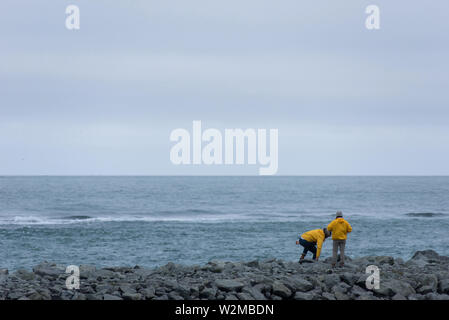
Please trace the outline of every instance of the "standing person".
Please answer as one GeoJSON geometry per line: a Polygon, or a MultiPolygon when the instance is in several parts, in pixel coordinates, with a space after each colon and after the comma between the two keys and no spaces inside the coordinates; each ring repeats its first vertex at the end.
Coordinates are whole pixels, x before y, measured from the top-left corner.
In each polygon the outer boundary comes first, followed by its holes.
{"type": "Polygon", "coordinates": [[[313,230],[303,233],[297,243],[304,247],[304,250],[300,258],[299,262],[303,261],[306,255],[309,251],[313,253],[313,259],[318,261],[321,251],[322,245],[326,238],[327,238],[331,235],[329,231],[325,228],[321,229],[317,229],[313,230]]]}
{"type": "Polygon", "coordinates": [[[336,212],[336,219],[331,222],[328,226],[327,229],[332,232],[333,246],[333,252],[332,267],[336,266],[337,259],[338,249],[340,249],[340,260],[341,266],[344,266],[345,254],[345,246],[347,237],[347,233],[351,233],[352,229],[351,225],[344,219],[343,220],[343,215],[341,211],[336,212]]]}

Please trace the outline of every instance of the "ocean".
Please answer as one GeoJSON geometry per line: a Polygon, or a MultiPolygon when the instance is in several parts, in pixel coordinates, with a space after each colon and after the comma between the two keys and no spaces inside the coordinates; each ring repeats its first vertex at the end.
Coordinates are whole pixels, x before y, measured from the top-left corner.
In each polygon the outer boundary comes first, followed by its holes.
{"type": "MultiPolygon", "coordinates": [[[[300,254],[300,247],[294,243],[301,233],[312,229],[323,228],[334,219],[336,210],[341,210],[354,229],[347,241],[346,254],[352,257],[371,255],[387,255],[409,259],[416,250],[432,249],[443,255],[449,255],[449,177],[262,177],[258,176],[232,177],[58,177],[50,176],[24,177],[0,177],[0,267],[14,270],[31,267],[44,260],[67,265],[92,264],[98,266],[159,266],[171,262],[188,265],[205,263],[211,260],[240,261],[275,258],[296,261],[300,254]]],[[[329,238],[323,245],[322,257],[331,256],[332,242],[329,238]]]]}

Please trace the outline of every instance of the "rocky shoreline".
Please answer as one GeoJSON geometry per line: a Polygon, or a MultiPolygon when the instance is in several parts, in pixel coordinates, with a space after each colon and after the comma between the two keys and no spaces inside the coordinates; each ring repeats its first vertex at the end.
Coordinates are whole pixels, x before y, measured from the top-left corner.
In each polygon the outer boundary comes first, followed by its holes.
{"type": "Polygon", "coordinates": [[[204,265],[187,266],[170,263],[162,267],[150,269],[138,267],[114,267],[98,269],[89,265],[80,265],[80,289],[67,290],[66,281],[69,274],[65,273],[66,266],[43,262],[29,271],[23,269],[10,273],[5,269],[0,269],[0,300],[196,300],[200,299],[215,300],[403,300],[449,300],[449,257],[441,256],[431,250],[417,251],[409,261],[387,256],[369,256],[353,259],[347,258],[345,266],[332,269],[329,258],[322,261],[306,263],[290,262],[274,259],[262,261],[238,262],[228,262],[212,261],[204,265]],[[376,265],[380,270],[380,289],[367,290],[366,279],[372,274],[365,272],[368,265],[376,265]]]}

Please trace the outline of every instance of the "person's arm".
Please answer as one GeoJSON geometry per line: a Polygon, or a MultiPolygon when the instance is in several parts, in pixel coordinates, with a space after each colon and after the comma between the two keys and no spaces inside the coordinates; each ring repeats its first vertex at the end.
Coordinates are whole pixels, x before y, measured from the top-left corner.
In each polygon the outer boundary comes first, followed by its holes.
{"type": "Polygon", "coordinates": [[[333,230],[332,231],[334,224],[335,220],[331,222],[330,222],[327,227],[328,230],[332,232],[333,230]]]}
{"type": "Polygon", "coordinates": [[[318,261],[321,251],[324,238],[320,237],[317,240],[317,249],[316,260],[318,261]]]}
{"type": "Polygon", "coordinates": [[[352,230],[352,229],[351,225],[347,222],[347,231],[349,234],[352,230]]]}

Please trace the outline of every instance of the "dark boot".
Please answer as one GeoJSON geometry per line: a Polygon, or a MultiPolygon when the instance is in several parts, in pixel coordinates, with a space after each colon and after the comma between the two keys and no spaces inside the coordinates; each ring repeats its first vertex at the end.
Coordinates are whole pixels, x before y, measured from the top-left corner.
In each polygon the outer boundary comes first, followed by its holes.
{"type": "Polygon", "coordinates": [[[299,260],[299,262],[302,262],[304,260],[305,256],[306,255],[302,254],[299,260]]]}

